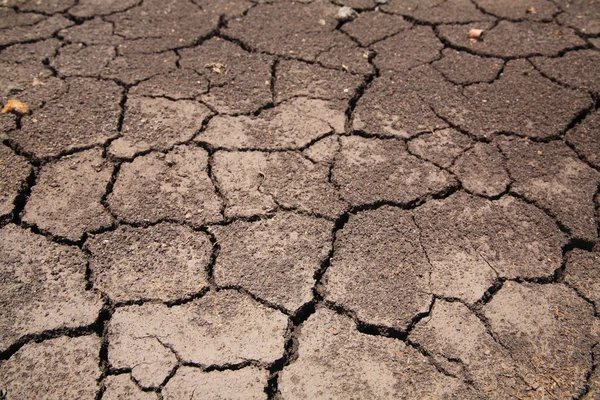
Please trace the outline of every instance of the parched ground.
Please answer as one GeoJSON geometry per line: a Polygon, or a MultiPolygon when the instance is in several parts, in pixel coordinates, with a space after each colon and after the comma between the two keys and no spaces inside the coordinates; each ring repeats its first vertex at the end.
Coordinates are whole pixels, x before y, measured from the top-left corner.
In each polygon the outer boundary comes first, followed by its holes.
{"type": "Polygon", "coordinates": [[[600,2],[590,0],[50,0],[3,0],[0,9],[0,107],[15,99],[30,107],[30,114],[0,114],[0,399],[389,399],[600,399],[600,2]]]}

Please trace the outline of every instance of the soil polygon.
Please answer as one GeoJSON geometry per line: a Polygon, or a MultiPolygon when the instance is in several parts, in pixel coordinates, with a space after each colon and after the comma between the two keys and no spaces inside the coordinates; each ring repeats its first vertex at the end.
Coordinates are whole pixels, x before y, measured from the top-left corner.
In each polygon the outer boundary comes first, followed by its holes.
{"type": "Polygon", "coordinates": [[[587,373],[591,368],[592,361],[591,350],[597,338],[594,334],[592,306],[576,295],[574,291],[561,284],[543,285],[523,283],[507,282],[483,309],[483,313],[500,343],[511,352],[512,357],[526,383],[535,389],[535,396],[545,397],[547,392],[557,398],[566,398],[575,397],[583,392],[587,373]]]}
{"type": "Polygon", "coordinates": [[[494,282],[496,277],[511,278],[531,278],[552,276],[554,272],[562,264],[562,247],[566,238],[553,221],[537,208],[522,201],[508,196],[492,201],[462,193],[457,193],[446,199],[431,201],[415,210],[415,222],[422,232],[422,243],[433,268],[431,276],[431,289],[435,294],[452,298],[458,298],[469,303],[473,303],[480,299],[486,291],[494,282]]]}
{"type": "Polygon", "coordinates": [[[587,35],[596,35],[600,34],[600,21],[598,17],[600,14],[600,5],[594,1],[584,0],[558,0],[557,3],[564,12],[557,16],[557,21],[562,24],[572,27],[587,35]]]}
{"type": "Polygon", "coordinates": [[[444,46],[437,38],[431,28],[426,26],[418,26],[408,30],[404,30],[397,34],[375,44],[373,47],[377,54],[374,60],[375,65],[379,68],[382,73],[397,72],[401,73],[412,68],[422,64],[428,63],[440,58],[440,53],[444,46]]]}
{"type": "Polygon", "coordinates": [[[176,69],[176,63],[177,57],[174,52],[163,52],[165,53],[142,54],[129,54],[114,58],[103,70],[101,76],[107,79],[113,79],[128,85],[133,85],[159,74],[167,73],[176,69]]]}
{"type": "Polygon", "coordinates": [[[474,0],[479,8],[500,18],[512,20],[522,20],[551,21],[553,17],[559,10],[554,2],[547,0],[474,0]]]}
{"type": "Polygon", "coordinates": [[[356,104],[353,117],[353,129],[363,131],[369,134],[405,138],[409,138],[423,132],[431,132],[438,129],[448,127],[447,123],[438,117],[431,108],[418,94],[403,74],[389,77],[387,76],[376,78],[356,104]]]}
{"type": "Polygon", "coordinates": [[[569,229],[574,237],[585,240],[595,241],[597,237],[596,223],[594,212],[594,196],[600,182],[600,173],[579,160],[576,154],[564,144],[559,142],[541,143],[526,141],[515,138],[499,138],[498,143],[502,151],[507,156],[507,165],[509,173],[513,180],[511,190],[549,211],[561,223],[569,229]]]}
{"type": "MultiPolygon", "coordinates": [[[[101,300],[92,291],[86,291],[86,257],[79,249],[57,244],[20,227],[10,224],[0,229],[1,300],[0,311],[3,317],[0,321],[0,350],[4,351],[24,336],[38,334],[45,331],[90,325],[95,321],[102,306],[101,300]]],[[[7,369],[4,364],[0,370],[7,369]]]]}
{"type": "Polygon", "coordinates": [[[530,57],[535,55],[556,56],[568,49],[585,46],[585,41],[577,35],[573,29],[563,27],[554,23],[544,23],[531,21],[513,22],[502,20],[497,25],[484,24],[458,25],[442,25],[437,28],[441,38],[448,41],[454,46],[465,48],[479,54],[504,58],[530,57]],[[470,41],[469,34],[470,29],[483,29],[482,39],[475,42],[470,41]],[[540,40],[543,36],[544,40],[540,40]]]}
{"type": "Polygon", "coordinates": [[[591,97],[585,93],[568,89],[558,85],[543,77],[525,60],[509,61],[499,79],[491,83],[483,83],[471,85],[463,89],[461,93],[457,93],[430,70],[425,69],[421,70],[422,76],[416,75],[413,86],[421,85],[420,93],[437,113],[461,128],[478,137],[489,138],[498,133],[508,132],[523,136],[542,139],[556,137],[563,133],[575,117],[591,105],[591,97]],[[426,84],[424,79],[431,79],[426,84]],[[432,94],[433,89],[438,95],[432,94]]]}
{"type": "Polygon", "coordinates": [[[474,194],[491,197],[497,196],[505,192],[511,181],[505,166],[505,162],[503,157],[496,146],[482,143],[476,143],[473,147],[465,152],[459,157],[451,168],[466,190],[474,194]]]}
{"type": "Polygon", "coordinates": [[[342,229],[337,232],[332,262],[325,275],[324,292],[325,299],[354,312],[361,321],[371,324],[388,326],[398,329],[405,330],[415,316],[428,312],[432,298],[429,279],[431,269],[420,241],[420,231],[413,221],[411,212],[391,207],[385,206],[376,210],[361,212],[352,216],[342,229]]]}
{"type": "Polygon", "coordinates": [[[436,300],[429,316],[418,323],[410,335],[410,340],[416,342],[435,358],[440,364],[445,365],[451,364],[451,360],[459,360],[457,363],[460,368],[460,375],[472,382],[474,387],[481,393],[482,398],[496,398],[526,396],[529,388],[519,375],[517,368],[509,352],[490,335],[484,323],[463,304],[459,302],[449,302],[442,300],[436,300]]]}
{"type": "Polygon", "coordinates": [[[466,0],[399,0],[391,0],[380,7],[387,12],[408,16],[419,21],[431,24],[450,23],[464,23],[468,22],[493,20],[493,17],[485,14],[478,10],[473,2],[466,0]]]}
{"type": "Polygon", "coordinates": [[[95,398],[99,389],[97,382],[102,374],[99,365],[99,358],[101,342],[99,337],[92,335],[72,338],[65,336],[38,343],[33,342],[24,346],[8,360],[0,362],[0,386],[5,390],[9,398],[22,399],[54,397],[64,399],[90,399],[95,398]]]}
{"type": "Polygon", "coordinates": [[[77,4],[69,10],[69,13],[74,16],[80,18],[88,18],[94,16],[106,15],[125,10],[139,4],[139,0],[105,0],[101,1],[93,0],[79,0],[77,4]]]}
{"type": "Polygon", "coordinates": [[[129,95],[140,95],[154,97],[165,97],[169,99],[176,100],[189,99],[187,100],[198,99],[203,94],[207,93],[209,89],[209,82],[205,77],[190,69],[179,69],[163,74],[154,76],[130,88],[129,95]]]}
{"type": "Polygon", "coordinates": [[[257,53],[249,53],[234,43],[217,38],[212,38],[196,48],[180,50],[181,59],[180,63],[181,67],[194,70],[208,79],[210,90],[208,94],[203,94],[200,98],[220,113],[234,114],[254,112],[272,101],[271,88],[271,65],[273,61],[271,57],[257,53]]]}
{"type": "Polygon", "coordinates": [[[328,69],[322,67],[316,64],[311,64],[299,61],[291,60],[282,60],[277,64],[276,71],[276,77],[274,89],[275,102],[280,103],[292,98],[302,96],[314,99],[349,101],[355,95],[358,88],[364,81],[360,76],[350,74],[346,72],[328,69]]]}
{"type": "Polygon", "coordinates": [[[360,14],[359,18],[353,21],[343,25],[341,29],[359,42],[363,46],[369,46],[379,41],[404,30],[411,28],[412,25],[400,16],[387,14],[377,11],[369,11],[360,14]]]}
{"type": "MultiPolygon", "coordinates": [[[[39,14],[17,14],[16,17],[5,15],[10,12],[2,11],[2,15],[0,29],[0,46],[4,46],[17,43],[29,42],[37,40],[50,38],[56,32],[74,24],[71,21],[60,15],[57,15],[46,18],[41,17],[39,14]],[[12,20],[14,22],[6,27],[5,23],[12,20]],[[24,15],[27,19],[23,20],[24,15]],[[40,21],[36,23],[33,21],[40,21]]],[[[3,7],[2,10],[9,10],[3,7]]]]}
{"type": "Polygon", "coordinates": [[[565,134],[566,142],[574,147],[574,150],[588,162],[594,166],[600,169],[600,111],[595,111],[590,114],[579,124],[565,134]]]}
{"type": "Polygon", "coordinates": [[[102,44],[107,45],[117,45],[123,41],[124,39],[120,36],[113,35],[113,25],[110,23],[105,21],[99,17],[94,18],[83,22],[82,24],[69,27],[58,32],[58,36],[68,42],[73,43],[82,43],[88,45],[102,44]]]}
{"type": "Polygon", "coordinates": [[[369,73],[371,69],[367,59],[362,56],[366,51],[360,48],[348,37],[335,29],[338,22],[335,17],[339,8],[323,0],[317,0],[308,4],[279,2],[268,4],[262,4],[251,9],[244,17],[230,21],[224,32],[225,35],[233,37],[242,41],[251,47],[268,53],[310,61],[315,61],[323,63],[330,67],[342,70],[345,65],[351,72],[360,73],[369,73]]]}
{"type": "Polygon", "coordinates": [[[292,364],[285,367],[281,373],[278,387],[285,398],[349,398],[359,395],[365,398],[428,398],[439,396],[446,399],[473,398],[475,393],[462,381],[442,373],[415,349],[398,340],[379,336],[373,336],[358,332],[352,320],[322,307],[303,324],[299,336],[298,359],[292,364]]]}
{"type": "Polygon", "coordinates": [[[449,48],[447,48],[442,51],[443,58],[430,64],[441,73],[449,80],[457,84],[469,84],[494,81],[504,64],[503,60],[495,58],[477,56],[463,51],[459,51],[449,48]]]}
{"type": "Polygon", "coordinates": [[[204,372],[196,368],[186,367],[182,367],[163,389],[162,393],[165,400],[172,400],[185,399],[195,400],[206,399],[215,400],[225,398],[233,400],[244,400],[249,399],[253,400],[266,399],[265,388],[267,384],[268,375],[267,371],[259,369],[255,367],[246,367],[239,370],[231,370],[204,372]]]}
{"type": "Polygon", "coordinates": [[[119,308],[113,316],[108,327],[109,344],[108,349],[108,360],[114,368],[125,368],[137,365],[149,356],[145,344],[149,339],[160,344],[170,351],[174,351],[183,362],[191,362],[205,366],[233,364],[251,361],[268,364],[283,356],[285,337],[288,321],[287,317],[280,312],[266,307],[247,296],[231,290],[208,294],[200,299],[181,305],[170,307],[159,304],[149,304],[119,308]]]}
{"type": "Polygon", "coordinates": [[[85,76],[92,77],[99,76],[110,61],[114,58],[116,54],[113,46],[103,45],[92,45],[84,47],[82,44],[73,44],[61,48],[57,57],[55,57],[51,64],[61,76],[85,76]]]}
{"type": "Polygon", "coordinates": [[[118,217],[132,223],[150,223],[166,220],[185,222],[197,226],[210,222],[215,222],[222,219],[220,214],[221,202],[208,175],[208,154],[204,149],[192,146],[177,146],[167,154],[153,153],[135,158],[133,162],[122,165],[112,192],[108,198],[108,204],[118,217]]]}
{"type": "Polygon", "coordinates": [[[358,137],[341,137],[341,149],[336,158],[332,173],[332,182],[339,188],[341,197],[353,204],[357,205],[381,202],[390,202],[408,204],[429,195],[442,193],[450,189],[457,181],[447,172],[408,153],[404,143],[393,139],[384,140],[378,139],[369,139],[358,137]]]}
{"type": "Polygon", "coordinates": [[[23,221],[33,225],[56,236],[66,238],[72,241],[77,241],[81,239],[84,233],[96,231],[111,225],[114,220],[101,202],[113,172],[113,165],[102,157],[102,152],[98,149],[94,149],[68,156],[48,164],[41,168],[37,179],[23,213],[23,221]]]}
{"type": "Polygon", "coordinates": [[[574,249],[569,255],[564,277],[568,285],[574,288],[582,295],[594,303],[598,308],[600,305],[600,253],[596,252],[589,252],[579,249],[574,249]]]}
{"type": "Polygon", "coordinates": [[[339,215],[347,208],[347,204],[340,199],[334,187],[328,181],[329,165],[317,164],[294,152],[265,153],[261,152],[217,152],[214,159],[214,173],[222,193],[227,201],[225,216],[229,218],[237,216],[249,216],[266,213],[277,205],[287,209],[296,209],[333,218],[339,215]]]}
{"type": "Polygon", "coordinates": [[[471,141],[468,136],[463,134],[453,128],[448,128],[421,135],[413,139],[408,142],[408,148],[409,152],[431,162],[440,167],[445,168],[449,168],[463,152],[472,145],[471,141]]]}
{"type": "Polygon", "coordinates": [[[544,74],[568,86],[596,93],[600,93],[600,71],[597,67],[600,63],[600,52],[595,50],[590,49],[566,53],[563,57],[556,58],[536,57],[531,59],[532,63],[544,74]]]}
{"type": "Polygon", "coordinates": [[[105,388],[102,397],[103,400],[158,400],[158,394],[150,392],[143,392],[132,380],[129,374],[121,374],[119,375],[115,375],[107,376],[103,381],[105,388]]]}
{"type": "Polygon", "coordinates": [[[290,311],[294,311],[313,298],[312,288],[315,284],[315,275],[330,252],[333,223],[326,220],[292,213],[280,212],[271,218],[253,222],[237,221],[225,226],[216,226],[211,228],[221,248],[214,270],[215,283],[220,286],[241,287],[262,299],[278,305],[290,311]]]}
{"type": "Polygon", "coordinates": [[[175,300],[191,296],[205,289],[208,285],[206,269],[210,260],[212,246],[206,234],[193,231],[187,227],[166,223],[144,228],[121,226],[114,231],[91,236],[85,243],[85,249],[91,253],[90,265],[91,277],[94,287],[109,295],[114,302],[132,301],[146,299],[175,300]]]}
{"type": "Polygon", "coordinates": [[[138,96],[129,96],[127,100],[124,118],[120,137],[111,143],[108,151],[116,157],[131,159],[136,155],[150,150],[167,151],[176,144],[184,143],[192,139],[202,126],[203,121],[213,113],[207,107],[197,102],[189,100],[183,100],[175,101],[164,98],[153,98],[138,96]]]}
{"type": "Polygon", "coordinates": [[[114,138],[118,135],[117,124],[121,109],[119,104],[123,90],[113,82],[101,81],[89,78],[71,78],[66,80],[68,87],[66,93],[49,100],[42,109],[30,116],[24,117],[22,121],[22,128],[11,133],[10,137],[26,152],[31,154],[36,158],[54,157],[62,153],[105,143],[109,139],[114,138]]]}
{"type": "MultiPolygon", "coordinates": [[[[153,53],[192,45],[202,38],[206,37],[218,26],[219,16],[197,6],[190,1],[183,2],[174,0],[146,0],[140,5],[104,18],[114,24],[114,34],[127,38],[119,47],[119,52],[123,54],[132,53],[153,53]]],[[[111,0],[110,5],[125,8],[123,2],[111,0]]]]}
{"type": "Polygon", "coordinates": [[[257,116],[234,116],[220,115],[211,119],[205,130],[194,139],[198,142],[207,143],[214,147],[234,150],[241,149],[249,149],[264,150],[301,148],[322,137],[332,132],[344,132],[345,116],[344,111],[339,104],[317,99],[295,98],[275,108],[264,110],[257,116]]]}

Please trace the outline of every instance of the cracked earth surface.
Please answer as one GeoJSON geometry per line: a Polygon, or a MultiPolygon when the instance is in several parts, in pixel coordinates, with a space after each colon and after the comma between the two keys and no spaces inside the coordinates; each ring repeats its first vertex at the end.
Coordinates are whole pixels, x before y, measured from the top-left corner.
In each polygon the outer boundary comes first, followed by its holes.
{"type": "Polygon", "coordinates": [[[29,115],[0,114],[0,399],[302,399],[325,398],[382,399],[600,399],[600,2],[588,0],[2,0],[0,7],[0,107],[15,99],[29,105],[29,115]],[[335,19],[342,5],[357,12],[347,20],[335,19]],[[469,38],[470,29],[484,30],[479,38],[469,38]]]}

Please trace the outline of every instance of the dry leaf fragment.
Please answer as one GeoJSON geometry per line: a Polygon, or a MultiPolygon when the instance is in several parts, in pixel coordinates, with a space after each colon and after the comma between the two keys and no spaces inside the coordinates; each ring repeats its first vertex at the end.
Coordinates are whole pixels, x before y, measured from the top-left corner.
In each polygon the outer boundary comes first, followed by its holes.
{"type": "Polygon", "coordinates": [[[37,87],[35,86],[45,85],[45,83],[41,81],[41,80],[36,77],[34,77],[33,81],[32,86],[37,87]]]}
{"type": "Polygon", "coordinates": [[[18,116],[28,115],[31,111],[29,107],[24,103],[18,100],[10,99],[6,104],[0,113],[6,114],[7,113],[11,113],[18,116]]]}

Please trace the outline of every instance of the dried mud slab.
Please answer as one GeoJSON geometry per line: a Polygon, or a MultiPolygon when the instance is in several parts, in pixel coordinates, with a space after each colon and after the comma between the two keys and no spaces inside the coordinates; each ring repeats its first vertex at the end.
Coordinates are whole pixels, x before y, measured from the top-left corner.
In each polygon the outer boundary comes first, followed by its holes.
{"type": "Polygon", "coordinates": [[[52,37],[52,35],[60,30],[72,25],[74,23],[60,15],[57,15],[42,19],[40,15],[36,14],[24,14],[16,13],[13,10],[9,11],[2,11],[2,16],[0,26],[0,46],[4,46],[17,43],[28,42],[52,37]],[[4,21],[12,21],[7,27],[4,21]]]}
{"type": "Polygon", "coordinates": [[[87,76],[91,77],[100,76],[104,69],[108,64],[116,55],[114,47],[107,45],[96,45],[84,46],[81,44],[72,44],[61,48],[58,55],[49,63],[54,67],[61,76],[87,76]]]}
{"type": "Polygon", "coordinates": [[[187,367],[180,368],[163,389],[162,393],[164,400],[172,400],[187,399],[191,400],[210,399],[220,399],[224,398],[234,400],[257,399],[267,399],[265,388],[267,384],[268,372],[251,366],[236,370],[231,370],[204,372],[197,368],[187,367]]]}
{"type": "Polygon", "coordinates": [[[363,57],[365,50],[360,48],[348,37],[335,29],[338,22],[335,18],[339,8],[324,0],[317,0],[308,4],[281,2],[269,4],[261,4],[251,9],[244,17],[230,21],[224,30],[224,34],[242,41],[251,47],[268,53],[310,61],[318,61],[332,68],[341,69],[345,66],[349,71],[357,73],[369,73],[372,69],[368,63],[368,59],[363,57]]]}
{"type": "Polygon", "coordinates": [[[435,398],[454,399],[474,398],[472,390],[460,380],[443,374],[415,349],[398,340],[384,337],[364,334],[357,331],[354,322],[349,318],[326,309],[321,308],[304,323],[298,336],[298,359],[281,371],[278,388],[284,398],[348,398],[358,396],[368,398],[435,398]]]}
{"type": "Polygon", "coordinates": [[[171,220],[190,223],[197,226],[210,222],[216,222],[222,218],[220,214],[221,202],[208,175],[208,154],[204,149],[191,146],[177,146],[167,154],[153,153],[138,157],[133,162],[122,165],[112,192],[108,198],[109,207],[123,220],[133,223],[151,223],[163,220],[171,220]]]}
{"type": "Polygon", "coordinates": [[[241,149],[272,150],[277,149],[295,149],[304,147],[323,136],[333,132],[344,132],[345,114],[339,103],[334,103],[322,100],[301,98],[296,98],[274,108],[264,110],[257,116],[228,116],[220,115],[211,119],[205,130],[194,139],[198,142],[207,143],[213,147],[236,150],[241,149]]]}
{"type": "Polygon", "coordinates": [[[329,254],[333,223],[327,220],[286,212],[276,213],[273,218],[253,222],[237,221],[225,226],[216,226],[211,228],[221,247],[214,270],[214,276],[216,284],[223,287],[242,287],[262,299],[278,305],[292,312],[313,298],[314,275],[329,254]]]}
{"type": "Polygon", "coordinates": [[[325,299],[353,312],[363,322],[405,330],[415,317],[427,312],[433,299],[429,285],[429,276],[432,271],[420,242],[419,228],[414,224],[411,212],[387,206],[375,210],[362,212],[351,216],[343,228],[337,232],[332,262],[325,275],[324,294],[325,299]]]}
{"type": "Polygon", "coordinates": [[[200,232],[194,232],[190,228],[172,224],[163,223],[145,228],[135,228],[127,226],[121,226],[114,231],[91,236],[85,243],[85,248],[91,255],[90,265],[91,277],[94,287],[109,295],[113,301],[120,302],[153,299],[169,301],[188,297],[208,288],[207,269],[212,251],[212,245],[207,235],[200,232]]]}
{"type": "Polygon", "coordinates": [[[474,387],[480,392],[483,398],[515,398],[528,396],[529,386],[522,380],[512,359],[510,353],[491,336],[483,322],[478,318],[463,304],[459,302],[449,302],[442,300],[436,300],[429,316],[421,320],[415,327],[410,335],[410,340],[420,345],[441,365],[453,367],[449,360],[459,360],[456,365],[460,368],[458,374],[472,382],[474,387]]]}
{"type": "Polygon", "coordinates": [[[69,13],[74,16],[80,18],[88,18],[94,16],[112,14],[116,12],[123,11],[136,5],[142,3],[138,0],[80,0],[77,5],[76,5],[69,10],[69,13]]]}
{"type": "MultiPolygon", "coordinates": [[[[367,9],[372,8],[376,5],[373,0],[333,0],[333,3],[337,5],[350,7],[356,10],[367,9]]],[[[307,1],[306,0],[303,1],[307,2],[307,1]]]]}
{"type": "Polygon", "coordinates": [[[111,155],[121,158],[132,159],[135,155],[153,150],[165,151],[177,144],[184,143],[192,139],[202,126],[203,121],[212,114],[209,108],[195,101],[185,100],[175,101],[163,98],[153,98],[138,96],[128,96],[121,133],[121,137],[112,142],[108,150],[111,155]]]}
{"type": "Polygon", "coordinates": [[[69,27],[58,32],[58,37],[62,38],[65,41],[72,43],[82,43],[88,45],[119,45],[124,39],[120,36],[113,35],[113,25],[110,23],[105,21],[99,17],[96,17],[92,19],[85,21],[82,24],[69,27]]]}
{"type": "Polygon", "coordinates": [[[173,71],[177,68],[176,63],[178,58],[174,51],[154,54],[129,54],[114,58],[103,70],[101,76],[108,79],[113,79],[128,85],[133,85],[159,74],[163,74],[173,71]]]}
{"type": "Polygon", "coordinates": [[[60,46],[61,42],[54,38],[42,40],[31,43],[18,44],[7,47],[0,52],[0,61],[10,63],[40,63],[47,58],[53,57],[60,46]]]}
{"type": "Polygon", "coordinates": [[[372,48],[378,53],[374,60],[375,65],[384,73],[395,72],[404,72],[419,65],[428,63],[440,58],[440,53],[444,46],[436,37],[431,27],[425,26],[418,26],[409,30],[405,30],[397,34],[375,44],[372,48]]]}
{"type": "Polygon", "coordinates": [[[600,68],[596,67],[600,64],[600,52],[592,49],[584,50],[569,52],[563,56],[558,58],[554,58],[536,57],[531,59],[532,63],[544,74],[554,79],[571,87],[593,92],[600,93],[600,68]]]}
{"type": "Polygon", "coordinates": [[[474,0],[479,8],[500,18],[512,20],[524,20],[551,21],[553,17],[559,10],[555,4],[549,0],[474,0]]]}
{"type": "Polygon", "coordinates": [[[105,388],[102,397],[103,400],[158,400],[158,394],[156,393],[142,391],[131,379],[129,374],[123,374],[119,375],[114,375],[108,376],[102,381],[105,388]]]}
{"type": "Polygon", "coordinates": [[[588,35],[596,35],[600,34],[600,21],[599,17],[600,13],[600,4],[594,1],[586,0],[558,0],[557,3],[564,12],[557,16],[557,21],[562,24],[570,26],[588,35]]]}
{"type": "Polygon", "coordinates": [[[600,306],[600,253],[596,252],[589,252],[579,249],[574,249],[569,255],[565,272],[564,278],[568,285],[574,288],[579,293],[594,303],[597,307],[600,306]]]}
{"type": "Polygon", "coordinates": [[[498,196],[506,191],[511,181],[505,166],[504,158],[495,145],[486,144],[479,142],[460,156],[451,168],[466,190],[472,193],[485,196],[492,197],[498,196]]]}
{"type": "MultiPolygon", "coordinates": [[[[283,313],[264,306],[247,296],[230,290],[209,294],[200,299],[181,305],[170,307],[160,304],[149,304],[119,308],[114,314],[108,326],[109,345],[108,350],[108,359],[113,368],[129,368],[143,363],[145,358],[152,354],[147,351],[146,343],[151,340],[175,352],[183,362],[200,364],[204,366],[234,364],[250,361],[268,364],[283,356],[288,319],[283,313]]],[[[159,362],[151,362],[144,365],[150,369],[154,367],[167,378],[159,362]]]]}
{"type": "Polygon", "coordinates": [[[494,20],[491,16],[484,14],[475,7],[474,3],[468,0],[391,0],[380,7],[387,12],[404,15],[420,21],[432,24],[449,23],[462,23],[478,21],[485,21],[494,20]]]}
{"type": "Polygon", "coordinates": [[[66,93],[54,99],[48,101],[42,109],[32,115],[22,119],[22,128],[11,133],[10,138],[24,151],[36,158],[43,158],[54,157],[66,152],[102,144],[118,135],[117,126],[121,110],[119,105],[122,94],[122,89],[114,83],[87,78],[72,78],[66,80],[68,87],[66,93]]]}
{"type": "Polygon", "coordinates": [[[80,399],[90,399],[95,398],[99,389],[97,382],[100,378],[99,358],[101,343],[101,339],[94,335],[73,338],[63,337],[47,340],[41,343],[29,343],[24,346],[8,360],[0,362],[0,386],[7,391],[8,398],[23,399],[43,398],[80,399]]]}
{"type": "Polygon", "coordinates": [[[34,0],[8,0],[2,4],[9,7],[16,7],[20,12],[26,11],[30,11],[37,12],[45,14],[52,14],[65,11],[69,8],[75,4],[76,0],[48,0],[44,1],[34,0]]]}
{"type": "Polygon", "coordinates": [[[586,46],[585,41],[575,34],[574,30],[552,23],[545,23],[529,21],[513,22],[502,20],[496,26],[479,24],[463,25],[442,25],[437,28],[441,38],[448,41],[454,46],[469,49],[473,52],[484,55],[506,58],[527,57],[535,55],[555,56],[564,51],[572,48],[586,46]],[[483,29],[483,40],[471,42],[469,38],[470,28],[483,29]]]}
{"type": "Polygon", "coordinates": [[[360,14],[359,18],[343,25],[341,29],[359,42],[362,46],[366,47],[397,33],[411,28],[412,24],[403,19],[401,16],[388,14],[377,11],[368,11],[360,14]]]}
{"type": "Polygon", "coordinates": [[[584,93],[564,88],[543,77],[525,60],[508,61],[499,79],[490,84],[484,83],[467,86],[459,96],[450,88],[433,75],[430,70],[422,70],[423,76],[416,76],[414,85],[422,84],[421,95],[426,97],[437,113],[463,129],[478,137],[489,138],[497,133],[508,132],[527,137],[545,139],[559,136],[566,130],[572,120],[591,104],[591,97],[584,93]],[[434,95],[425,92],[429,86],[436,89],[440,95],[434,95]],[[434,80],[425,83],[426,78],[434,80]]]}
{"type": "Polygon", "coordinates": [[[457,183],[449,173],[408,153],[403,142],[395,140],[367,139],[359,137],[341,137],[341,149],[337,156],[332,172],[332,183],[338,187],[342,197],[354,205],[370,204],[380,202],[390,202],[408,204],[426,196],[438,194],[448,190],[457,183]]]}
{"type": "MultiPolygon", "coordinates": [[[[202,38],[206,37],[218,27],[219,15],[213,13],[208,10],[204,10],[190,2],[183,2],[175,0],[145,0],[139,6],[131,8],[126,11],[105,17],[106,20],[114,24],[114,34],[127,38],[119,47],[119,52],[123,54],[132,53],[153,53],[192,45],[202,38]]],[[[119,7],[123,7],[123,3],[116,0],[110,0],[119,7]]]]}
{"type": "Polygon", "coordinates": [[[423,132],[430,132],[434,130],[447,127],[447,123],[437,117],[428,104],[417,94],[403,74],[398,76],[376,78],[372,84],[358,101],[354,112],[352,126],[354,130],[358,130],[375,135],[382,135],[403,138],[409,138],[423,132]]]}
{"type": "Polygon", "coordinates": [[[198,99],[203,94],[208,93],[209,87],[209,82],[205,77],[190,69],[178,69],[164,74],[154,76],[130,88],[128,93],[131,95],[140,95],[154,97],[165,97],[175,100],[189,99],[187,100],[198,99]]]}
{"type": "Polygon", "coordinates": [[[362,77],[341,71],[333,70],[324,68],[316,64],[311,64],[294,60],[280,60],[276,67],[276,76],[274,90],[275,102],[280,103],[289,99],[302,96],[314,99],[349,101],[355,95],[358,88],[362,85],[363,81],[362,77]]]}
{"type": "Polygon", "coordinates": [[[113,219],[101,202],[111,178],[113,170],[113,165],[102,158],[102,151],[98,149],[94,149],[68,156],[45,165],[41,169],[24,210],[23,219],[25,223],[35,225],[41,230],[72,241],[79,241],[86,232],[97,231],[112,225],[113,219]]]}
{"type": "MultiPolygon", "coordinates": [[[[102,306],[102,302],[94,293],[85,290],[86,284],[86,257],[79,249],[56,244],[43,237],[11,224],[0,229],[0,310],[2,317],[0,321],[0,350],[4,351],[24,336],[36,334],[46,331],[90,325],[95,321],[102,306]]],[[[0,375],[7,370],[6,364],[1,366],[0,375]]],[[[98,361],[93,361],[96,366],[98,361]]]]}
{"type": "Polygon", "coordinates": [[[288,209],[296,209],[332,218],[337,217],[347,208],[347,203],[341,200],[335,189],[328,180],[329,165],[317,164],[294,152],[277,152],[273,153],[253,152],[216,152],[214,160],[213,170],[222,194],[226,200],[225,216],[229,218],[237,216],[250,216],[264,213],[278,206],[288,209]]]}
{"type": "Polygon", "coordinates": [[[240,16],[246,11],[253,6],[256,2],[249,0],[215,0],[211,1],[201,0],[191,0],[204,10],[206,10],[213,14],[221,16],[225,19],[229,19],[240,16]]]}
{"type": "Polygon", "coordinates": [[[598,168],[600,168],[600,111],[595,111],[586,117],[584,121],[576,126],[565,135],[565,139],[569,145],[573,146],[578,155],[582,155],[586,161],[598,168]]]}
{"type": "Polygon", "coordinates": [[[13,211],[15,200],[24,186],[28,177],[32,172],[32,168],[25,158],[16,154],[9,148],[0,144],[0,218],[8,215],[13,211]]]}
{"type": "Polygon", "coordinates": [[[468,136],[463,134],[456,130],[451,128],[439,130],[416,137],[408,142],[408,151],[445,169],[450,167],[461,154],[473,144],[468,136]]]}
{"type": "Polygon", "coordinates": [[[273,62],[272,57],[261,54],[247,52],[234,43],[217,38],[212,38],[199,46],[179,51],[181,58],[180,63],[181,67],[195,70],[199,74],[205,76],[210,82],[210,92],[199,97],[221,114],[250,113],[272,102],[271,86],[271,66],[273,62]]]}
{"type": "Polygon", "coordinates": [[[577,397],[584,389],[587,372],[591,370],[592,359],[591,355],[592,347],[597,338],[594,332],[594,313],[591,305],[579,297],[570,289],[563,285],[555,284],[547,285],[507,282],[488,304],[483,307],[483,312],[499,342],[509,350],[521,376],[530,387],[535,390],[528,395],[543,398],[549,392],[554,398],[568,398],[577,397]]]}
{"type": "Polygon", "coordinates": [[[509,196],[505,196],[498,200],[492,201],[460,192],[445,199],[431,201],[415,210],[415,221],[421,230],[423,246],[433,267],[431,278],[431,289],[433,293],[446,297],[457,298],[469,303],[473,303],[480,299],[498,277],[513,279],[520,278],[550,277],[562,262],[562,246],[566,240],[565,236],[551,219],[534,206],[509,196]]]}
{"type": "Polygon", "coordinates": [[[498,143],[503,153],[507,158],[507,166],[513,182],[511,190],[549,211],[562,224],[567,227],[575,238],[592,241],[597,241],[597,233],[594,206],[594,196],[600,182],[600,174],[578,159],[577,155],[565,145],[559,142],[541,143],[530,142],[514,138],[499,138],[498,143]]]}
{"type": "Polygon", "coordinates": [[[443,57],[439,60],[432,63],[431,65],[449,80],[454,83],[462,85],[484,82],[492,82],[497,76],[504,64],[502,59],[487,57],[480,57],[463,51],[459,51],[449,48],[445,48],[442,52],[443,57]]]}

